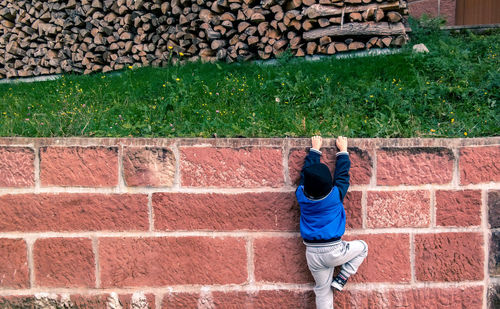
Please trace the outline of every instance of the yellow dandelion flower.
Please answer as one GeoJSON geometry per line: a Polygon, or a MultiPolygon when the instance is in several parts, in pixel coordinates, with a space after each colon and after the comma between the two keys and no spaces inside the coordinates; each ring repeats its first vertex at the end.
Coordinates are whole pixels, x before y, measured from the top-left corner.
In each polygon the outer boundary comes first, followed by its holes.
{"type": "Polygon", "coordinates": [[[464,132],[464,136],[467,136],[468,135],[467,132],[464,132]]]}
{"type": "Polygon", "coordinates": [[[451,123],[455,123],[453,122],[455,121],[453,117],[451,120],[451,123]]]}
{"type": "Polygon", "coordinates": [[[168,46],[168,49],[171,50],[173,49],[173,46],[168,46]]]}
{"type": "Polygon", "coordinates": [[[130,65],[129,64],[128,68],[131,69],[134,67],[130,65]]]}
{"type": "Polygon", "coordinates": [[[430,129],[431,132],[436,132],[436,130],[434,129],[430,129]]]}
{"type": "Polygon", "coordinates": [[[166,87],[166,84],[161,85],[164,87],[166,87]]]}
{"type": "Polygon", "coordinates": [[[179,54],[180,56],[184,56],[184,53],[180,52],[179,54]]]}
{"type": "Polygon", "coordinates": [[[176,78],[176,81],[179,82],[180,80],[180,78],[176,78]]]}

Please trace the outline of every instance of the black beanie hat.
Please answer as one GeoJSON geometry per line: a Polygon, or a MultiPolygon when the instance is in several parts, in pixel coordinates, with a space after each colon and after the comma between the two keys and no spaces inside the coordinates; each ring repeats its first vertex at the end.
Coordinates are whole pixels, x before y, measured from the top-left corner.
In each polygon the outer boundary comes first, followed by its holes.
{"type": "Polygon", "coordinates": [[[306,194],[312,198],[317,199],[321,198],[325,196],[331,191],[333,184],[331,173],[328,167],[325,164],[319,163],[318,164],[314,164],[308,167],[304,171],[304,190],[306,194]]]}

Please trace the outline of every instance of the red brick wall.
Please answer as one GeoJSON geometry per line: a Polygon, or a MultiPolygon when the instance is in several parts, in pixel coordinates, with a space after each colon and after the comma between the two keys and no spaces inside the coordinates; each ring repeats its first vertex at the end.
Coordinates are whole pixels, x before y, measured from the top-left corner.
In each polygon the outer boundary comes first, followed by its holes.
{"type": "MultiPolygon", "coordinates": [[[[314,308],[313,280],[308,271],[298,229],[299,209],[293,195],[309,139],[51,139],[1,138],[0,146],[0,304],[7,302],[46,304],[56,301],[91,307],[122,304],[124,308],[169,308],[314,308]]],[[[496,305],[500,283],[500,205],[500,137],[474,139],[352,139],[349,146],[352,162],[351,185],[345,204],[348,216],[348,231],[344,239],[361,239],[369,243],[369,256],[343,292],[334,297],[340,308],[483,308],[496,305]]],[[[326,139],[323,160],[333,168],[335,159],[334,140],[326,139]]]]}
{"type": "Polygon", "coordinates": [[[414,17],[419,18],[424,14],[433,17],[441,16],[446,19],[448,25],[456,25],[456,0],[408,0],[409,14],[414,17]]]}

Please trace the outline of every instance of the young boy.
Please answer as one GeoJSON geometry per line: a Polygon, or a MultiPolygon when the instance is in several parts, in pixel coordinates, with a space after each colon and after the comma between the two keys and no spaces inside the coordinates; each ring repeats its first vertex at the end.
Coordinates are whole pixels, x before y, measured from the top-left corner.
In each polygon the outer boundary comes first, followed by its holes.
{"type": "Polygon", "coordinates": [[[301,174],[300,184],[296,191],[296,196],[301,209],[300,226],[301,235],[306,246],[306,257],[309,269],[315,281],[314,291],[316,296],[316,308],[321,309],[325,308],[329,309],[333,308],[333,294],[332,287],[341,292],[350,276],[356,273],[358,268],[366,257],[368,252],[368,246],[364,241],[358,240],[347,242],[341,239],[345,231],[346,217],[345,211],[342,203],[349,186],[349,178],[350,161],[347,149],[347,137],[338,136],[336,143],[338,150],[333,181],[328,167],[324,164],[320,163],[322,138],[315,135],[312,139],[312,146],[306,158],[301,174]],[[333,279],[334,268],[341,265],[341,272],[333,279]]]}

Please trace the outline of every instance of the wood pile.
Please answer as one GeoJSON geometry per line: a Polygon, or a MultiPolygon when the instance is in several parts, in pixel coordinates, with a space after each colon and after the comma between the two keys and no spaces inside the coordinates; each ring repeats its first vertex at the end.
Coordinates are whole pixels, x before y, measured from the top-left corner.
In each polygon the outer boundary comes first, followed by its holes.
{"type": "Polygon", "coordinates": [[[217,60],[230,62],[254,59],[266,59],[277,56],[288,48],[297,56],[320,54],[332,54],[345,51],[403,45],[407,40],[406,18],[408,13],[406,0],[174,0],[168,1],[156,0],[0,0],[0,78],[22,77],[69,72],[86,73],[118,70],[130,65],[143,65],[164,66],[177,59],[213,61],[217,60]]]}

